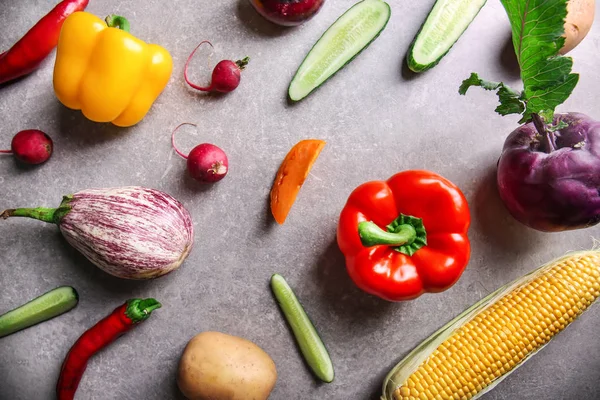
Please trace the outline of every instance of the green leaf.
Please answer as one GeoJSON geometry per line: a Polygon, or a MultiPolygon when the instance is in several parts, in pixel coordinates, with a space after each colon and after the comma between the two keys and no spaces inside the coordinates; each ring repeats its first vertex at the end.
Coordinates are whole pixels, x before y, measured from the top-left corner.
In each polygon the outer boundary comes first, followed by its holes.
{"type": "Polygon", "coordinates": [[[554,111],[557,105],[562,104],[569,96],[578,82],[579,78],[579,74],[569,74],[567,80],[551,87],[539,89],[532,89],[528,92],[523,92],[527,97],[527,108],[520,123],[523,123],[529,121],[532,113],[541,114],[548,123],[552,123],[553,119],[554,111]]]}
{"type": "Polygon", "coordinates": [[[459,89],[460,95],[465,95],[468,90],[471,86],[477,86],[490,91],[496,91],[501,104],[497,107],[495,111],[502,115],[515,114],[521,114],[525,109],[525,105],[521,99],[522,94],[508,87],[503,83],[483,80],[475,73],[471,73],[470,77],[463,81],[459,89]]]}
{"type": "Polygon", "coordinates": [[[561,120],[555,125],[551,125],[547,127],[548,131],[553,132],[555,132],[563,129],[569,127],[569,125],[565,122],[561,120]]]}
{"type": "Polygon", "coordinates": [[[495,109],[500,115],[515,114],[523,114],[520,123],[530,122],[533,113],[540,115],[544,121],[552,126],[555,109],[569,97],[579,80],[579,75],[572,73],[573,59],[559,55],[559,51],[564,45],[564,23],[567,13],[567,0],[501,0],[510,20],[513,44],[520,68],[524,88],[522,92],[518,92],[499,82],[486,81],[479,78],[477,74],[472,73],[470,77],[463,82],[459,89],[459,93],[464,95],[471,86],[477,86],[487,90],[495,90],[501,104],[495,109]]]}
{"type": "Polygon", "coordinates": [[[502,83],[497,93],[499,100],[501,104],[494,110],[501,115],[516,114],[521,114],[525,109],[525,103],[521,99],[521,94],[516,93],[511,89],[507,87],[502,83]]]}
{"type": "Polygon", "coordinates": [[[521,71],[521,76],[524,86],[522,98],[527,104],[521,122],[529,121],[533,112],[544,116],[545,121],[552,122],[555,108],[566,100],[572,92],[578,81],[578,75],[571,72],[573,62],[571,58],[560,56],[559,51],[564,44],[564,23],[567,13],[567,0],[501,0],[511,23],[513,45],[521,71]]]}
{"type": "Polygon", "coordinates": [[[466,94],[468,90],[471,86],[475,86],[482,87],[483,89],[492,91],[497,89],[502,83],[484,80],[479,77],[477,73],[471,73],[470,77],[464,80],[461,85],[459,89],[459,94],[464,95],[466,94]]]}

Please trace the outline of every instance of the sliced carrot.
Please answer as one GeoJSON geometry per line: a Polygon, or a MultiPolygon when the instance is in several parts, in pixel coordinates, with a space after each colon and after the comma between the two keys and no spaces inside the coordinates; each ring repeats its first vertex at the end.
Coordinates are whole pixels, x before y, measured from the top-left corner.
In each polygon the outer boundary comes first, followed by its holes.
{"type": "Polygon", "coordinates": [[[277,223],[283,224],[294,202],[301,187],[325,144],[322,140],[311,139],[307,140],[302,140],[293,147],[286,156],[279,169],[271,191],[270,198],[271,211],[277,223]]]}

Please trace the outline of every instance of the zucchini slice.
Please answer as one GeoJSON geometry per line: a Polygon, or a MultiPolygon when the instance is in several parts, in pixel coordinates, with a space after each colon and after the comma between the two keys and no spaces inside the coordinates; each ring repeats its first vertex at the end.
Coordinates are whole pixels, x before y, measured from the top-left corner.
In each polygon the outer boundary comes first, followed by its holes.
{"type": "Polygon", "coordinates": [[[382,0],[363,0],[350,8],[337,20],[332,24],[311,49],[297,71],[288,89],[289,98],[294,101],[301,100],[322,84],[348,63],[372,42],[376,39],[386,26],[391,14],[390,6],[382,0]]]}
{"type": "Polygon", "coordinates": [[[437,65],[461,36],[485,4],[487,0],[437,0],[423,25],[412,43],[407,56],[408,67],[415,72],[423,72],[437,65]]]}
{"type": "Polygon", "coordinates": [[[70,310],[76,306],[78,302],[78,295],[75,289],[69,286],[63,286],[52,290],[34,299],[27,303],[0,316],[0,338],[60,315],[70,310]]]}
{"type": "Polygon", "coordinates": [[[293,291],[283,277],[278,274],[274,274],[271,278],[271,288],[283,313],[291,328],[302,353],[307,363],[315,375],[321,380],[328,383],[332,382],[334,378],[334,368],[330,357],[326,348],[313,325],[293,291]]]}

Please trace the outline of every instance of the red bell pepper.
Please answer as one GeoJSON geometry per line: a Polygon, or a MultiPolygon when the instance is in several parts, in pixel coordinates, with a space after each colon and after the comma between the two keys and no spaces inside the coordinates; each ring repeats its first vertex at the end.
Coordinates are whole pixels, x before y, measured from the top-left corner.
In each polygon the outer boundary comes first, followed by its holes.
{"type": "Polygon", "coordinates": [[[89,358],[150,316],[153,310],[161,307],[160,303],[153,298],[147,299],[132,299],[117,308],[110,314],[84,333],[74,344],[67,355],[63,363],[56,389],[57,400],[73,400],[80,381],[86,368],[89,358]]]}
{"type": "Polygon", "coordinates": [[[41,19],[11,48],[5,52],[0,54],[0,84],[10,81],[33,72],[57,45],[61,28],[65,19],[74,12],[84,10],[88,4],[89,0],[64,0],[58,4],[46,15],[41,19]]]}
{"type": "Polygon", "coordinates": [[[374,181],[363,184],[353,191],[340,215],[337,236],[338,244],[346,259],[346,266],[350,276],[359,288],[389,301],[397,301],[413,299],[426,292],[441,292],[452,286],[460,277],[468,262],[470,255],[470,245],[467,233],[470,223],[470,213],[466,199],[458,187],[443,177],[429,171],[406,171],[397,174],[386,181],[374,181]]]}

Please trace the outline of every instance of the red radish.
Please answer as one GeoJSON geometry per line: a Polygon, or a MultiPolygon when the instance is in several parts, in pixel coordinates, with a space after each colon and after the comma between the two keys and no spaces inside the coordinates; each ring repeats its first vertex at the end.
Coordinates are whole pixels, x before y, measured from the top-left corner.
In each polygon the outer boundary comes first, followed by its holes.
{"type": "Polygon", "coordinates": [[[249,56],[237,61],[225,60],[221,61],[213,68],[211,84],[207,87],[202,87],[191,82],[188,77],[188,67],[191,60],[195,53],[202,44],[206,43],[213,47],[213,45],[208,41],[203,41],[192,51],[187,60],[184,69],[184,78],[187,84],[196,89],[202,91],[227,93],[236,89],[240,82],[241,72],[249,62],[249,56]]]}
{"type": "Polygon", "coordinates": [[[326,0],[250,0],[255,9],[264,17],[271,22],[284,26],[294,26],[302,24],[313,17],[321,8],[326,0]]]}
{"type": "Polygon", "coordinates": [[[203,183],[213,183],[219,181],[225,177],[228,171],[228,160],[226,154],[218,147],[212,144],[204,143],[194,147],[188,156],[178,150],[175,144],[174,138],[177,131],[181,126],[186,125],[196,126],[195,124],[187,123],[181,123],[172,133],[172,146],[178,155],[187,160],[187,169],[191,176],[196,180],[203,183]]]}
{"type": "Polygon", "coordinates": [[[53,150],[53,143],[51,138],[42,131],[33,129],[35,130],[26,130],[18,132],[13,138],[11,144],[11,150],[0,150],[0,153],[11,154],[18,160],[27,164],[41,164],[49,159],[53,150]]]}

